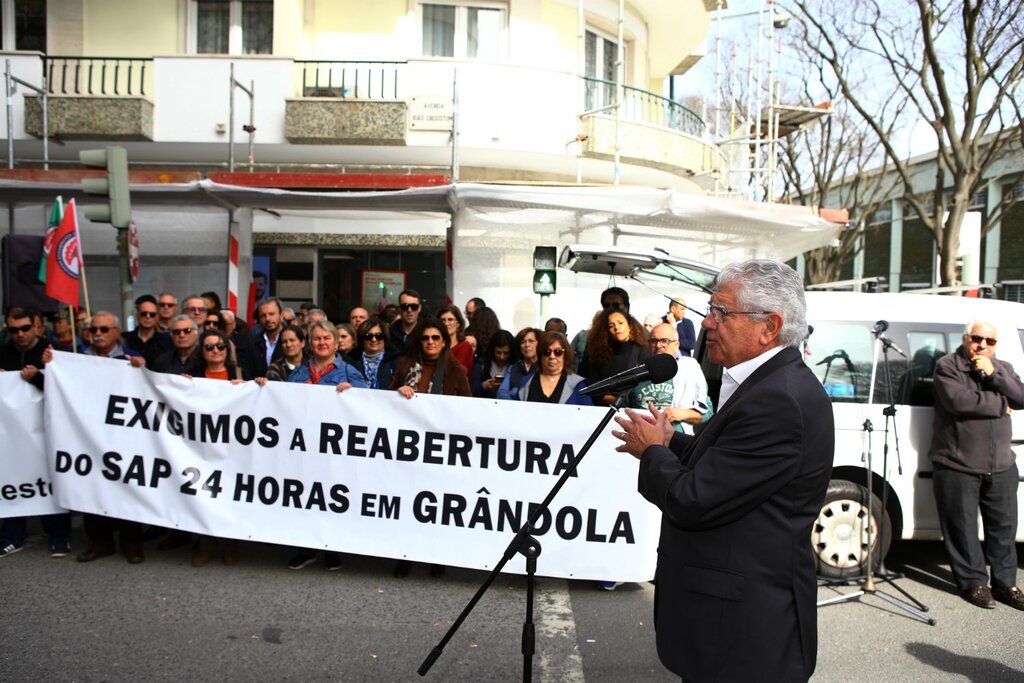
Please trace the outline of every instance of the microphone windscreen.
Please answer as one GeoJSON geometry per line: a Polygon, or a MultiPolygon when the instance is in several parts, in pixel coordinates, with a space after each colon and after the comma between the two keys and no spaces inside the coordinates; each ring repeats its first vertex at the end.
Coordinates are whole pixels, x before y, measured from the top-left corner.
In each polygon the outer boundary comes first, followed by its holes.
{"type": "Polygon", "coordinates": [[[667,354],[658,354],[643,362],[649,373],[648,380],[654,384],[661,383],[673,378],[676,374],[678,369],[678,364],[674,356],[667,354]]]}

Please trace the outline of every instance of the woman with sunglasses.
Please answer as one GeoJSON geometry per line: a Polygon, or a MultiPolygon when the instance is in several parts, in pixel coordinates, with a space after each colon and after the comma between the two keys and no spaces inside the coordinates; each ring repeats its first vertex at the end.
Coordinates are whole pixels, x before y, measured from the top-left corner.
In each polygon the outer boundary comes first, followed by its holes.
{"type": "Polygon", "coordinates": [[[534,370],[538,359],[538,342],[543,333],[539,328],[527,327],[519,331],[515,338],[515,346],[519,352],[519,360],[512,365],[497,393],[497,398],[503,400],[513,400],[518,398],[518,390],[522,384],[523,378],[534,370]]]}
{"type": "Polygon", "coordinates": [[[513,335],[508,330],[500,330],[491,337],[490,343],[484,352],[475,362],[470,382],[474,397],[494,399],[508,371],[519,359],[518,353],[513,335]]]}
{"type": "Polygon", "coordinates": [[[378,318],[370,317],[358,326],[357,335],[360,343],[350,355],[349,360],[363,374],[370,389],[390,389],[394,372],[400,352],[389,345],[388,328],[378,318]]]}
{"type": "Polygon", "coordinates": [[[287,325],[281,331],[278,342],[282,350],[282,357],[276,360],[269,366],[266,377],[269,381],[286,381],[294,370],[308,361],[308,356],[306,348],[306,336],[304,331],[296,325],[287,325]]]}
{"type": "Polygon", "coordinates": [[[471,396],[466,370],[450,353],[450,341],[445,325],[435,318],[425,318],[410,335],[410,344],[399,360],[398,365],[393,377],[391,388],[396,389],[407,399],[411,399],[415,393],[442,394],[452,396],[471,396]]]}
{"type": "Polygon", "coordinates": [[[472,372],[477,340],[473,337],[467,337],[465,333],[466,324],[458,306],[449,304],[442,307],[438,312],[437,318],[444,324],[452,344],[450,352],[466,369],[467,373],[472,372]]]}
{"type": "Polygon", "coordinates": [[[594,405],[589,397],[580,395],[580,391],[586,386],[585,378],[572,372],[573,352],[572,347],[565,335],[557,332],[547,332],[542,335],[539,343],[540,359],[534,370],[523,377],[516,393],[519,400],[524,401],[579,405],[594,405]]]}
{"type": "Polygon", "coordinates": [[[366,388],[367,382],[361,373],[343,357],[338,354],[337,344],[338,340],[337,328],[330,322],[325,320],[318,320],[308,325],[310,353],[308,361],[296,367],[289,377],[289,382],[336,386],[339,393],[353,387],[366,388]]]}
{"type": "MultiPolygon", "coordinates": [[[[233,384],[243,383],[242,374],[236,363],[229,360],[230,341],[222,331],[215,329],[208,329],[201,334],[197,347],[193,354],[189,373],[185,376],[222,380],[228,380],[233,384]]],[[[216,538],[200,534],[198,541],[198,548],[192,560],[192,566],[199,567],[207,565],[214,555],[216,538]]],[[[239,561],[239,542],[234,539],[223,539],[223,561],[225,565],[236,565],[239,561]]]]}

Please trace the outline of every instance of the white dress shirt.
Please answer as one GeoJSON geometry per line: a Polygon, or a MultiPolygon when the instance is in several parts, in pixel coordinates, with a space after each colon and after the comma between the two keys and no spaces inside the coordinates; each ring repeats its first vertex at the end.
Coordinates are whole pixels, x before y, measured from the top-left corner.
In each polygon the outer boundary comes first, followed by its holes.
{"type": "Polygon", "coordinates": [[[726,368],[723,373],[718,407],[716,411],[724,407],[739,386],[745,381],[761,366],[787,347],[781,345],[772,348],[755,357],[742,362],[730,368],[726,368]]]}

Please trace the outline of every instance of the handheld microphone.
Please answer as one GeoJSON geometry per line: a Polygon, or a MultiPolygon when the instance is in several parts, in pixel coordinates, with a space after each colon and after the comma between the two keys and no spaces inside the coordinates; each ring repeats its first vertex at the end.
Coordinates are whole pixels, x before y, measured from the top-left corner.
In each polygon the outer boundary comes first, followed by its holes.
{"type": "Polygon", "coordinates": [[[889,321],[884,320],[877,321],[872,329],[872,334],[877,337],[886,331],[889,327],[889,321]]]}
{"type": "Polygon", "coordinates": [[[676,359],[671,354],[657,354],[641,364],[598,382],[581,390],[580,394],[586,396],[597,394],[616,393],[629,389],[644,381],[649,381],[656,384],[667,381],[676,375],[678,367],[676,359]]]}

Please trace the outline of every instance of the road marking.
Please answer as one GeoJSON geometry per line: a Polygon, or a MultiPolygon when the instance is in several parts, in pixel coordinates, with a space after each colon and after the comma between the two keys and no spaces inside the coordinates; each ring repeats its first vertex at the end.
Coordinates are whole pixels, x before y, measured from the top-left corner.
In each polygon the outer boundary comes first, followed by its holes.
{"type": "Polygon", "coordinates": [[[581,656],[578,644],[575,622],[568,584],[566,580],[544,579],[538,586],[536,593],[536,625],[537,635],[536,670],[538,680],[544,683],[581,683],[585,681],[581,656]]]}

